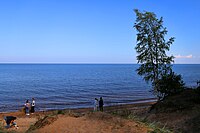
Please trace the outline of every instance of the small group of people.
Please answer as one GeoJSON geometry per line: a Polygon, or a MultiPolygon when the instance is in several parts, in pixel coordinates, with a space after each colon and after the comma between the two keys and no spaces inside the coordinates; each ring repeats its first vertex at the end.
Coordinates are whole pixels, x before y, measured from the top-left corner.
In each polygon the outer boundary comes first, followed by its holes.
{"type": "MultiPolygon", "coordinates": [[[[32,98],[32,102],[30,104],[29,100],[26,100],[26,103],[24,105],[24,110],[26,115],[30,115],[29,112],[33,114],[35,111],[35,98],[32,98]]],[[[6,128],[15,127],[17,130],[18,128],[17,123],[15,121],[17,118],[14,116],[5,116],[4,119],[6,123],[6,128]]]]}
{"type": "Polygon", "coordinates": [[[94,104],[94,111],[98,111],[98,110],[103,112],[103,104],[104,106],[103,98],[101,96],[99,100],[96,98],[95,97],[94,104]]]}
{"type": "Polygon", "coordinates": [[[32,102],[30,104],[29,100],[26,100],[26,103],[24,104],[25,108],[25,113],[26,115],[30,115],[31,112],[33,114],[35,111],[35,98],[32,98],[32,102]]]}

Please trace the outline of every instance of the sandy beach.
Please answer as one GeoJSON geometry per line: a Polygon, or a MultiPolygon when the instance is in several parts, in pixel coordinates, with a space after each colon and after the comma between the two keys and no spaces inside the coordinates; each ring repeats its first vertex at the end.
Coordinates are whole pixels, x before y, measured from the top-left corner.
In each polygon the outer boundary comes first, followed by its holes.
{"type": "Polygon", "coordinates": [[[120,133],[130,132],[137,133],[144,133],[150,130],[152,130],[143,124],[136,121],[125,119],[121,117],[113,115],[112,116],[112,112],[114,112],[118,110],[126,110],[139,111],[142,109],[150,107],[153,103],[154,102],[144,102],[146,103],[126,104],[122,105],[110,106],[104,108],[104,112],[93,112],[93,108],[85,108],[65,110],[57,110],[37,112],[28,116],[27,116],[22,112],[16,112],[0,113],[1,129],[3,131],[5,131],[10,132],[14,130],[16,132],[38,132],[45,133],[61,132],[72,133],[76,132],[85,133],[93,133],[97,132],[104,133],[113,133],[111,132],[120,133]],[[5,125],[6,125],[5,121],[3,119],[4,116],[16,116],[17,118],[16,122],[19,127],[18,129],[14,128],[5,129],[5,125]]]}

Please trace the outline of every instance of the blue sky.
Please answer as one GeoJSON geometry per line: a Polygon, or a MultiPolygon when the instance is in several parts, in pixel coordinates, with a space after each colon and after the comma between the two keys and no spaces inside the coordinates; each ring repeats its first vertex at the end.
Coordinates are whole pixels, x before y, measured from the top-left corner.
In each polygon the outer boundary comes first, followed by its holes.
{"type": "Polygon", "coordinates": [[[136,32],[133,28],[136,16],[133,10],[136,9],[154,12],[159,17],[163,16],[164,20],[164,26],[166,26],[168,30],[167,38],[174,36],[176,39],[168,54],[176,56],[175,63],[190,63],[200,64],[200,16],[200,0],[167,0],[163,1],[153,0],[0,0],[0,63],[137,63],[136,58],[136,53],[134,49],[136,42],[136,32]]]}

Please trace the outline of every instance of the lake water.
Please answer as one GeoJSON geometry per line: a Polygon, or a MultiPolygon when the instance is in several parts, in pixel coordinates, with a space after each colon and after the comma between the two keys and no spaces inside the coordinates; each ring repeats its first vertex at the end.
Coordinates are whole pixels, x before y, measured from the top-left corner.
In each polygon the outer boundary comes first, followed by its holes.
{"type": "MultiPolygon", "coordinates": [[[[22,108],[26,100],[27,99],[31,100],[33,96],[36,100],[36,111],[42,110],[59,109],[73,108],[92,107],[94,98],[98,98],[102,96],[104,100],[106,106],[109,105],[123,104],[139,102],[146,100],[146,101],[153,100],[155,97],[150,93],[151,86],[146,83],[141,77],[137,75],[135,70],[139,67],[135,64],[124,65],[102,64],[0,64],[0,112],[16,111],[22,108]]],[[[200,80],[200,65],[174,65],[174,71],[182,75],[185,82],[187,86],[195,86],[197,80],[200,80]]]]}

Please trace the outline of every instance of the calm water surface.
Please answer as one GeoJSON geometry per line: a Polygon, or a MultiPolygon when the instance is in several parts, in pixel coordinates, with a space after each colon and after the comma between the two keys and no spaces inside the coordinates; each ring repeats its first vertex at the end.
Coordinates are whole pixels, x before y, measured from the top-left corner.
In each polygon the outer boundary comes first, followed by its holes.
{"type": "MultiPolygon", "coordinates": [[[[111,105],[137,102],[143,99],[150,99],[155,97],[148,91],[151,89],[151,86],[144,82],[141,77],[136,74],[135,70],[137,69],[138,65],[102,65],[70,64],[0,64],[0,112],[12,111],[16,111],[23,107],[25,100],[35,97],[36,101],[36,110],[62,109],[69,108],[73,108],[92,107],[94,98],[102,96],[106,105],[111,105]]],[[[178,73],[182,75],[185,82],[187,86],[195,86],[197,80],[200,80],[200,65],[174,65],[174,70],[178,73]]]]}

